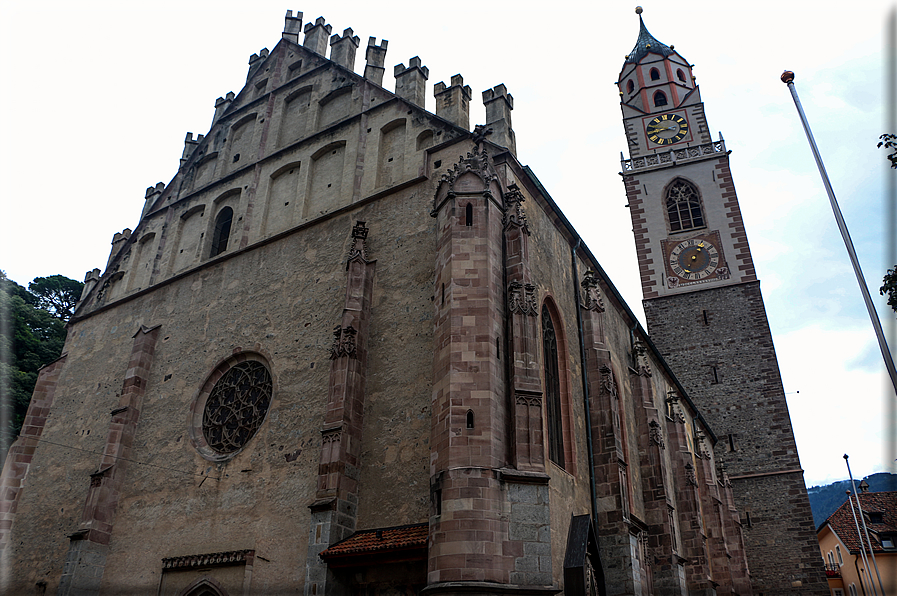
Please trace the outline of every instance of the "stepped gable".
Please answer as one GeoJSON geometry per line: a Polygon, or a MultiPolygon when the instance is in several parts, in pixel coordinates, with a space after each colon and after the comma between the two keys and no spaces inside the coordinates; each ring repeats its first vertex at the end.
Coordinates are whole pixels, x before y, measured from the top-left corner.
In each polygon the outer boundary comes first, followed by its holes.
{"type": "MultiPolygon", "coordinates": [[[[353,106],[347,116],[321,126],[297,139],[296,143],[306,142],[367,110],[372,110],[394,101],[403,101],[413,118],[424,118],[434,123],[433,129],[444,135],[433,146],[473,134],[448,114],[436,114],[424,109],[422,98],[407,96],[400,87],[397,94],[381,86],[382,76],[370,76],[382,70],[388,43],[385,39],[378,45],[374,36],[369,38],[367,49],[367,64],[362,75],[348,67],[355,57],[346,57],[360,41],[351,28],[329,38],[331,57],[325,57],[326,45],[319,40],[332,29],[321,17],[305,26],[305,44],[300,37],[302,13],[292,16],[292,11],[287,11],[284,33],[272,51],[264,48],[249,57],[246,83],[238,93],[229,92],[215,100],[211,127],[205,135],[187,132],[177,172],[167,184],[159,183],[147,189],[144,208],[132,235],[122,241],[114,241],[108,265],[96,282],[89,285],[76,309],[75,317],[83,316],[110,301],[110,296],[103,291],[123,276],[133,246],[146,232],[146,220],[161,210],[190,200],[203,187],[194,187],[192,177],[199,166],[216,159],[239,160],[246,167],[272,156],[285,148],[280,147],[266,155],[226,155],[228,134],[244,122],[261,124],[272,117],[273,104],[287,93],[302,89],[293,81],[303,81],[316,90],[327,84],[333,86],[320,102],[353,90],[353,106]],[[360,88],[366,84],[369,96],[367,109],[362,103],[360,88]],[[335,74],[329,80],[323,75],[326,71],[335,74]]],[[[424,74],[423,84],[429,69],[422,66],[420,58],[413,57],[408,70],[416,69],[424,74]]],[[[235,169],[206,181],[205,187],[216,184],[236,173],[235,169]]]]}

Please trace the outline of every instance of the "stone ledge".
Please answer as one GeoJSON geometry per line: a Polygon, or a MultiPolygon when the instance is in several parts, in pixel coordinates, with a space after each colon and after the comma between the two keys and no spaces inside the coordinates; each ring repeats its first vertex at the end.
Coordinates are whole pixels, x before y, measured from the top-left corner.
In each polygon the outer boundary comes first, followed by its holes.
{"type": "Polygon", "coordinates": [[[560,594],[562,590],[554,586],[544,586],[509,584],[503,584],[488,582],[462,581],[464,582],[445,582],[428,585],[421,591],[421,595],[431,595],[452,596],[456,594],[473,595],[509,594],[530,595],[547,595],[560,594]]]}
{"type": "Polygon", "coordinates": [[[550,479],[549,475],[543,472],[517,470],[508,468],[501,468],[496,470],[499,480],[506,482],[533,484],[548,484],[550,479]]]}

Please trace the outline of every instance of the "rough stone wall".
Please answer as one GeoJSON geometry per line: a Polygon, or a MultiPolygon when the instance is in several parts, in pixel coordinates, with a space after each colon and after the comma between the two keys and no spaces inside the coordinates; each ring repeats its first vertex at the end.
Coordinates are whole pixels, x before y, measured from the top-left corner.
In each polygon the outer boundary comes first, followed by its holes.
{"type": "Polygon", "coordinates": [[[815,534],[772,340],[758,282],[645,301],[645,311],[652,337],[674,369],[720,439],[715,451],[718,460],[726,465],[739,511],[750,516],[751,523],[744,528],[744,538],[754,589],[770,593],[818,592],[825,583],[815,546],[815,534]]]}
{"type": "MultiPolygon", "coordinates": [[[[383,334],[370,347],[370,419],[384,421],[387,396],[394,432],[365,432],[362,450],[362,495],[358,525],[366,527],[420,522],[427,517],[427,455],[428,427],[404,423],[427,413],[428,397],[415,382],[430,377],[428,350],[406,351],[407,345],[385,340],[390,335],[423,346],[432,341],[430,303],[433,258],[421,258],[432,245],[428,205],[420,207],[417,227],[406,226],[408,205],[402,196],[317,224],[314,234],[297,234],[195,273],[73,325],[67,347],[72,374],[62,379],[46,430],[49,440],[99,453],[109,411],[118,403],[113,387],[120,386],[128,359],[130,334],[143,322],[162,325],[144,407],[135,438],[133,459],[153,465],[131,465],[119,508],[103,585],[114,592],[117,581],[127,578],[134,587],[156,588],[163,557],[252,548],[274,563],[255,570],[253,585],[262,592],[294,581],[294,570],[305,566],[305,546],[294,537],[306,534],[314,488],[326,394],[332,323],[342,310],[349,234],[355,219],[366,220],[371,230],[370,254],[379,258],[374,288],[371,329],[383,334]],[[275,380],[274,400],[265,422],[246,450],[228,462],[216,464],[204,460],[189,444],[186,424],[191,399],[215,364],[238,348],[265,353],[275,380]],[[410,497],[404,501],[387,498],[398,490],[410,497]],[[413,292],[408,280],[419,280],[419,292],[413,292]]],[[[26,585],[45,577],[52,585],[61,570],[65,544],[47,540],[61,520],[63,531],[75,531],[96,457],[54,447],[37,452],[42,472],[22,495],[23,521],[15,526],[14,566],[26,585]]]]}

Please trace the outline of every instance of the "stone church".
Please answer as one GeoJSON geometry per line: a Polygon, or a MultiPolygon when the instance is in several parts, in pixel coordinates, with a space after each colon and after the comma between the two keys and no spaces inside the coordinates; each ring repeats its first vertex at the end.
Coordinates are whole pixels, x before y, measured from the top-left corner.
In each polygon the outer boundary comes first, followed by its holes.
{"type": "Polygon", "coordinates": [[[629,157],[622,162],[644,292],[649,336],[534,172],[519,163],[511,117],[514,99],[503,84],[482,92],[487,121],[470,129],[469,104],[474,96],[459,74],[435,85],[436,114],[423,109],[429,71],[417,57],[395,67],[395,90],[382,87],[388,42],[368,39],[363,73],[355,73],[359,37],[287,11],[281,41],[250,58],[246,86],[215,101],[214,122],[206,135],[187,135],[179,170],[170,182],[150,187],[138,225],[114,236],[106,269],[89,271],[62,357],[42,370],[21,434],[10,450],[0,481],[0,572],[3,594],[210,596],[383,594],[672,595],[828,593],[769,329],[723,141],[711,139],[689,61],[651,36],[641,21],[636,45],[623,63],[618,82],[629,157]]]}

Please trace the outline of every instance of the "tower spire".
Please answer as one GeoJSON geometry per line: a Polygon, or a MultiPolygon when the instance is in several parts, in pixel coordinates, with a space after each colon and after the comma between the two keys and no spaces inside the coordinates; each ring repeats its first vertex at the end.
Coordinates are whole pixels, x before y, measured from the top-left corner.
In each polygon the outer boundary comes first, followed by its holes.
{"type": "Polygon", "coordinates": [[[626,58],[626,63],[637,63],[649,53],[655,53],[665,57],[673,53],[672,48],[660,42],[652,35],[648,31],[641,16],[643,11],[642,6],[637,6],[635,12],[638,14],[640,22],[640,29],[637,41],[633,49],[626,58]]]}

